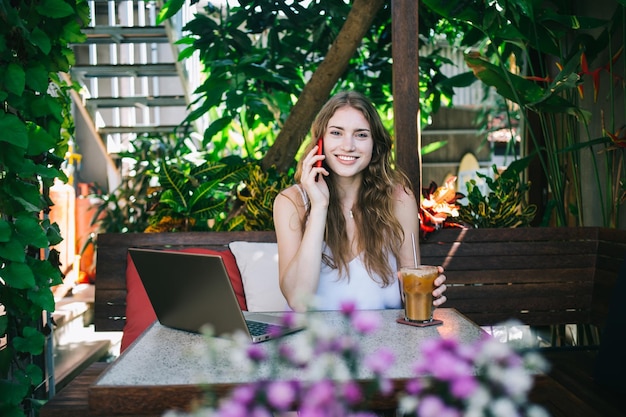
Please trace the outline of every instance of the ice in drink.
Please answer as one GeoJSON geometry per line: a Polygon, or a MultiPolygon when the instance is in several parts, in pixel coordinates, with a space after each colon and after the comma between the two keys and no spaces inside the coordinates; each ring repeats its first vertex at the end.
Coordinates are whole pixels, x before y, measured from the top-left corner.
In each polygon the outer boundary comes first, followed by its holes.
{"type": "Polygon", "coordinates": [[[433,306],[433,302],[432,293],[434,289],[434,282],[439,274],[437,266],[422,265],[415,267],[402,267],[400,271],[401,272],[402,284],[405,301],[405,319],[410,321],[421,322],[427,322],[432,320],[433,306]]]}

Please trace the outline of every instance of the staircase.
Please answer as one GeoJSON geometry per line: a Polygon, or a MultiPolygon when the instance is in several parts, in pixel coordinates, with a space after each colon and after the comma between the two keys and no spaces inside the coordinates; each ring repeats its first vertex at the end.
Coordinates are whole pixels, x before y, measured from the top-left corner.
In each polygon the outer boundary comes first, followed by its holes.
{"type": "Polygon", "coordinates": [[[79,181],[84,182],[95,182],[113,188],[116,183],[109,178],[116,175],[110,170],[82,169],[89,164],[102,165],[102,158],[107,159],[121,173],[125,168],[118,156],[121,152],[129,151],[129,144],[136,137],[142,135],[158,135],[172,133],[186,117],[190,90],[186,80],[193,79],[187,63],[183,65],[177,62],[178,51],[171,40],[178,38],[185,20],[183,13],[192,14],[187,6],[172,23],[165,25],[156,25],[160,2],[152,0],[89,0],[91,15],[91,25],[82,31],[88,36],[86,42],[73,46],[77,62],[71,69],[72,80],[79,83],[82,89],[76,104],[77,111],[89,115],[84,120],[77,118],[77,144],[82,163],[79,181]],[[78,126],[81,121],[86,126],[78,126]]]}

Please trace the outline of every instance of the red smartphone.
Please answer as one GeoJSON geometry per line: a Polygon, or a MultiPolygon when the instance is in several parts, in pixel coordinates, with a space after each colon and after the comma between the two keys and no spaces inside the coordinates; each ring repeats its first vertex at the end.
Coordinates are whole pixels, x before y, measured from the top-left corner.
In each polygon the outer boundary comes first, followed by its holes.
{"type": "MultiPolygon", "coordinates": [[[[316,155],[322,155],[323,153],[323,139],[324,138],[320,137],[317,142],[317,145],[318,147],[316,155]]],[[[320,160],[315,163],[315,167],[322,167],[322,160],[320,160]]]]}
{"type": "MultiPolygon", "coordinates": [[[[323,153],[323,139],[324,138],[320,137],[317,142],[318,149],[317,150],[316,155],[322,155],[323,153]]],[[[322,167],[322,160],[320,160],[315,162],[315,167],[322,167]]],[[[316,174],[315,181],[317,182],[319,178],[319,173],[317,176],[316,174]]]]}

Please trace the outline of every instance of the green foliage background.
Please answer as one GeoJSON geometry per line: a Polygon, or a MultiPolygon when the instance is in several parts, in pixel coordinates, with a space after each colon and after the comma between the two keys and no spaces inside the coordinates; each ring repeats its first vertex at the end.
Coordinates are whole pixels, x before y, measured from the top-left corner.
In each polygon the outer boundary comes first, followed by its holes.
{"type": "MultiPolygon", "coordinates": [[[[101,225],[103,231],[143,231],[145,223],[150,223],[149,230],[267,230],[273,228],[270,199],[291,180],[296,161],[284,172],[259,172],[259,162],[270,148],[308,79],[326,55],[351,8],[348,2],[278,2],[270,0],[258,0],[219,10],[209,3],[205,12],[197,14],[184,28],[188,34],[178,42],[181,49],[179,61],[198,53],[203,66],[205,79],[197,89],[197,98],[180,132],[186,132],[198,118],[206,118],[209,125],[198,142],[187,137],[177,143],[194,144],[184,148],[169,139],[139,138],[133,146],[143,155],[125,155],[136,160],[139,173],[164,180],[149,198],[140,200],[152,205],[150,209],[138,207],[136,200],[129,199],[141,184],[150,182],[127,177],[120,188],[102,197],[111,207],[101,225]],[[198,170],[195,166],[210,163],[225,165],[241,164],[249,179],[230,176],[221,178],[218,170],[211,170],[207,195],[214,193],[212,207],[222,211],[207,225],[206,211],[199,212],[185,203],[188,198],[198,203],[197,192],[190,189],[182,197],[177,181],[198,181],[189,174],[198,170]],[[134,208],[127,224],[121,214],[127,206],[134,208]],[[166,146],[147,146],[145,141],[158,142],[166,146]],[[142,151],[158,148],[158,152],[150,156],[142,151]],[[245,212],[244,207],[254,208],[254,215],[245,212]],[[254,191],[266,188],[266,193],[254,191]],[[219,207],[214,197],[219,197],[219,207]]],[[[390,3],[386,5],[379,13],[344,73],[338,81],[335,90],[356,89],[368,95],[378,108],[389,130],[393,131],[392,94],[391,19],[390,3]]],[[[433,52],[420,58],[420,101],[423,124],[444,103],[450,103],[456,86],[465,86],[476,80],[470,72],[450,79],[441,72],[441,65],[451,62],[436,47],[433,52]]],[[[443,39],[453,43],[465,26],[445,24],[427,8],[421,8],[419,18],[420,37],[415,39],[416,48],[443,39]]],[[[184,2],[178,0],[166,2],[159,18],[164,20],[174,15],[184,2]]]]}
{"type": "Polygon", "coordinates": [[[36,391],[44,379],[44,371],[33,359],[43,351],[46,329],[40,329],[43,311],[54,311],[54,300],[50,287],[61,282],[57,253],[49,248],[62,240],[58,226],[50,223],[45,216],[50,206],[49,189],[57,178],[64,180],[65,176],[61,169],[73,130],[68,89],[73,87],[60,78],[59,72],[67,72],[73,63],[73,54],[68,44],[82,41],[81,25],[89,20],[87,4],[79,0],[45,0],[38,2],[15,0],[1,0],[0,5],[0,145],[0,302],[4,311],[0,317],[0,336],[6,337],[6,346],[0,347],[0,415],[8,417],[30,414],[38,407],[36,391]]]}

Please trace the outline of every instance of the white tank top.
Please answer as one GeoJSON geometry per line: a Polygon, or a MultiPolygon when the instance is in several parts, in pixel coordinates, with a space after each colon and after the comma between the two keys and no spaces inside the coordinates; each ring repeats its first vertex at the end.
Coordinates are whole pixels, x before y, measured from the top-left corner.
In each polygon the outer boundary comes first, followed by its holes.
{"type": "MultiPolygon", "coordinates": [[[[357,309],[362,310],[397,309],[402,308],[398,277],[391,277],[392,283],[386,287],[382,287],[382,281],[378,275],[371,276],[365,267],[362,256],[358,256],[348,264],[349,278],[344,277],[340,281],[338,270],[322,264],[319,283],[313,305],[313,310],[339,310],[343,301],[353,301],[357,309]]],[[[395,257],[389,256],[393,271],[397,269],[395,257]]],[[[328,248],[324,244],[324,252],[330,256],[328,248]]]]}
{"type": "MultiPolygon", "coordinates": [[[[343,301],[351,301],[355,303],[357,309],[364,310],[397,309],[402,307],[398,277],[390,277],[392,283],[383,288],[382,279],[377,275],[371,276],[367,270],[361,254],[353,259],[347,266],[349,270],[349,278],[339,276],[339,271],[323,263],[321,267],[319,282],[312,308],[314,310],[339,310],[343,301]]],[[[300,193],[307,208],[309,203],[308,197],[299,184],[296,186],[300,193]]],[[[389,254],[389,261],[393,271],[397,271],[397,260],[389,254]]],[[[324,243],[323,252],[326,256],[333,257],[329,249],[324,243]]]]}

